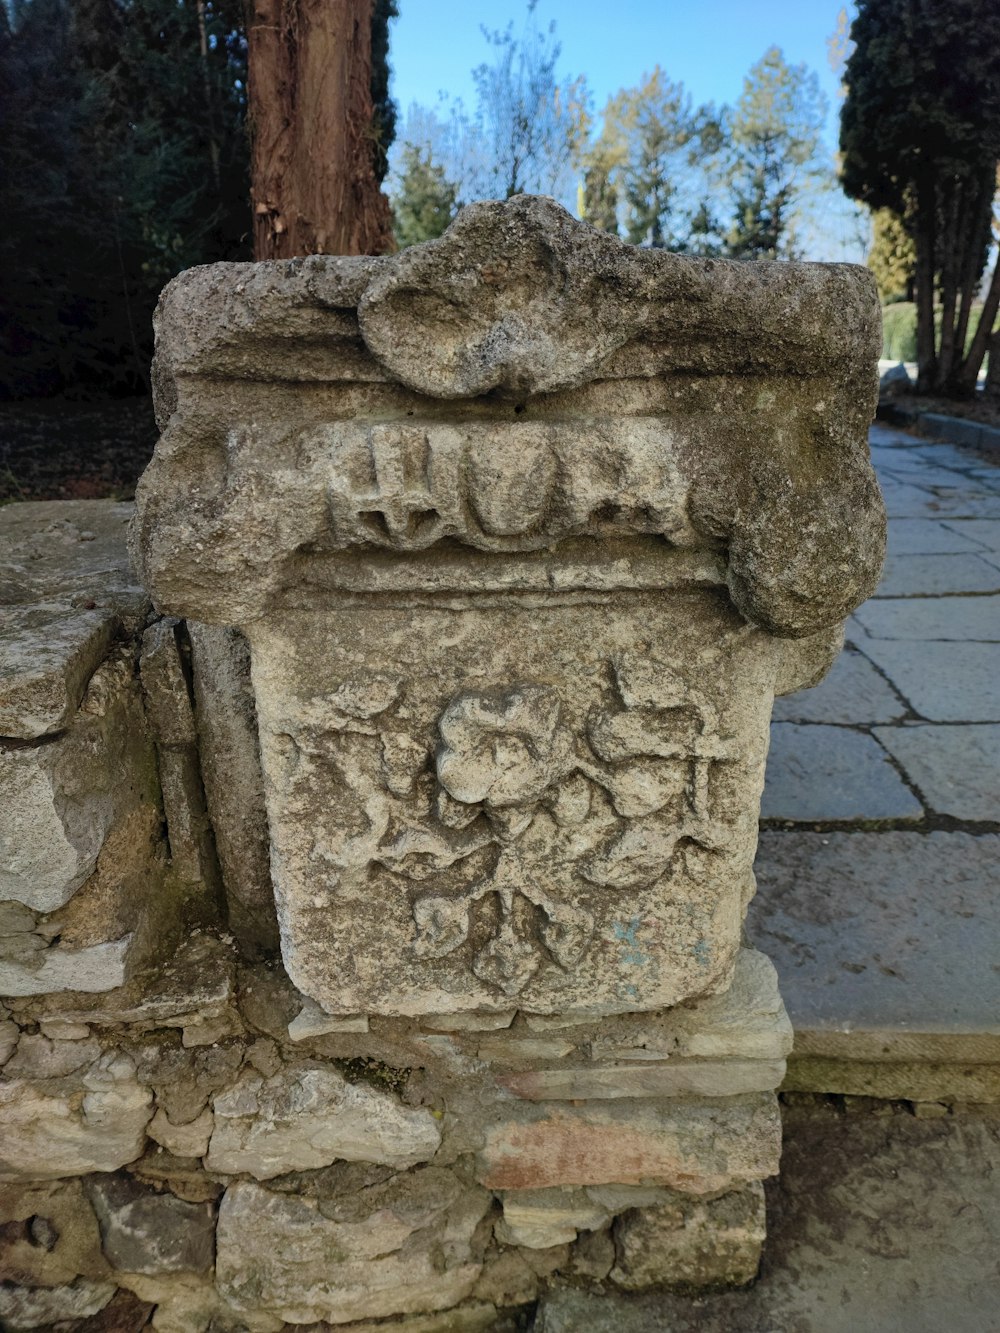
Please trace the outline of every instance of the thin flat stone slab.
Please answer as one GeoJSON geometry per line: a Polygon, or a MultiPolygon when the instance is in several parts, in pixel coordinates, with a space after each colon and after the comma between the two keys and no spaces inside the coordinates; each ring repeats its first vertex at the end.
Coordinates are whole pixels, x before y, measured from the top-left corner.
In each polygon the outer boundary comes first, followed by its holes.
{"type": "Polygon", "coordinates": [[[884,673],[917,714],[931,722],[1000,722],[1000,645],[980,642],[914,642],[866,638],[858,641],[858,646],[884,673]]]}
{"type": "Polygon", "coordinates": [[[880,639],[933,641],[1000,642],[1000,596],[883,598],[867,602],[853,614],[870,637],[880,639]]]}
{"type": "Polygon", "coordinates": [[[968,724],[944,726],[928,725],[877,728],[874,735],[902,766],[930,809],[957,819],[1000,822],[1000,724],[968,724]]]}
{"type": "Polygon", "coordinates": [[[868,735],[839,726],[774,723],[771,730],[771,745],[761,809],[761,818],[802,821],[841,820],[918,819],[924,814],[919,800],[905,784],[878,743],[868,735]]]}
{"type": "Polygon", "coordinates": [[[1000,553],[1000,516],[991,518],[979,518],[963,520],[950,520],[947,525],[950,530],[964,539],[973,541],[982,547],[994,553],[1000,553]]]}
{"type": "Polygon", "coordinates": [[[109,610],[80,610],[63,605],[43,605],[10,607],[3,611],[4,630],[0,645],[0,736],[18,739],[34,739],[64,730],[76,712],[91,676],[107,654],[118,624],[117,616],[109,610]]]}
{"type": "Polygon", "coordinates": [[[897,518],[891,523],[888,539],[888,553],[890,557],[897,555],[974,552],[986,549],[983,543],[976,540],[972,534],[965,535],[962,529],[965,525],[954,524],[950,526],[941,521],[927,518],[897,518]]]}
{"type": "Polygon", "coordinates": [[[776,699],[772,715],[775,722],[830,723],[855,726],[881,722],[893,722],[905,716],[909,710],[907,705],[865,657],[849,646],[840,655],[824,680],[815,687],[776,699]]]}
{"type": "Polygon", "coordinates": [[[794,1054],[852,1060],[1000,1060],[1000,986],[996,942],[1000,935],[1000,836],[944,832],[889,831],[840,833],[763,832],[755,866],[759,890],[746,921],[752,942],[773,959],[795,1033],[794,1054]]]}
{"type": "Polygon", "coordinates": [[[962,553],[949,555],[892,555],[887,562],[880,585],[875,594],[875,598],[969,593],[1000,592],[1000,570],[976,553],[962,553]]]}

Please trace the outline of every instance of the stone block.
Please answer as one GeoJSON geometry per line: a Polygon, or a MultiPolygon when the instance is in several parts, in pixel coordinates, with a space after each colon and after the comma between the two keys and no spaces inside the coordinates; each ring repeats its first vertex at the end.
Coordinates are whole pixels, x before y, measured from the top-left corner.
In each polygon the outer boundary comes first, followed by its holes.
{"type": "Polygon", "coordinates": [[[363,1084],[350,1084],[333,1069],[288,1065],[268,1080],[248,1069],[231,1089],[214,1098],[215,1124],[205,1165],[210,1171],[249,1174],[262,1181],[291,1171],[319,1168],[338,1160],[375,1162],[403,1169],[431,1159],[440,1144],[440,1130],[429,1109],[405,1107],[392,1096],[363,1084]]]}
{"type": "Polygon", "coordinates": [[[115,1269],[122,1272],[154,1275],[162,1273],[210,1271],[214,1262],[215,1217],[211,1204],[186,1202],[167,1192],[161,1193],[149,1189],[128,1178],[112,1176],[89,1181],[88,1191],[100,1224],[104,1255],[115,1269]]]}
{"type": "Polygon", "coordinates": [[[5,506],[0,514],[0,605],[5,607],[4,637],[0,647],[0,737],[33,740],[58,733],[70,724],[93,675],[121,630],[129,630],[141,619],[147,601],[132,572],[123,538],[133,507],[109,502],[36,502],[5,506]]]}
{"type": "Polygon", "coordinates": [[[775,1090],[780,1086],[785,1072],[785,1061],[727,1059],[722,1061],[673,1059],[666,1063],[618,1064],[606,1067],[581,1066],[533,1071],[505,1076],[501,1082],[515,1095],[532,1100],[591,1100],[657,1097],[699,1097],[718,1098],[775,1090]]]}
{"type": "Polygon", "coordinates": [[[715,1101],[682,1100],[672,1103],[646,1101],[548,1106],[543,1109],[522,1102],[503,1119],[487,1127],[484,1145],[477,1159],[477,1178],[490,1189],[511,1190],[613,1184],[653,1184],[694,1193],[710,1193],[777,1173],[780,1147],[780,1122],[773,1097],[761,1095],[715,1101]]]}
{"type": "Polygon", "coordinates": [[[44,1180],[88,1174],[93,1171],[113,1171],[139,1157],[146,1142],[146,1127],[153,1114],[151,1090],[136,1080],[134,1063],[125,1055],[112,1052],[61,1080],[35,1082],[14,1078],[0,1082],[0,1181],[44,1180]]]}
{"type": "Polygon", "coordinates": [[[759,1182],[752,1183],[711,1199],[694,1199],[680,1195],[670,1202],[630,1212],[617,1221],[614,1232],[617,1260],[610,1279],[628,1291],[663,1285],[688,1288],[740,1286],[755,1278],[766,1233],[764,1190],[759,1182]]]}
{"type": "MultiPolygon", "coordinates": [[[[769,709],[774,693],[817,678],[829,664],[844,615],[875,586],[884,540],[884,514],[865,446],[878,315],[868,276],[848,268],[784,267],[773,283],[738,265],[706,270],[679,258],[634,250],[580,225],[550,201],[526,198],[469,207],[439,243],[380,262],[315,257],[291,269],[199,269],[173,283],[160,306],[156,379],[165,436],[139,488],[134,550],[158,609],[248,638],[283,961],[297,989],[332,1014],[418,1017],[458,1011],[609,1014],[661,1008],[729,985],[747,896],[769,709]],[[741,348],[751,332],[757,352],[750,367],[741,348]],[[739,427],[720,429],[719,402],[739,427]]],[[[256,790],[254,755],[245,737],[237,743],[241,790],[256,790]]],[[[234,846],[240,814],[215,802],[234,846]]]]}
{"type": "Polygon", "coordinates": [[[69,1285],[78,1277],[105,1280],[109,1277],[109,1266],[102,1252],[98,1221],[79,1179],[28,1185],[0,1184],[0,1272],[4,1281],[29,1286],[51,1287],[69,1285]]]}
{"type": "Polygon", "coordinates": [[[0,1283],[0,1320],[6,1330],[32,1330],[75,1320],[82,1320],[95,1315],[107,1305],[117,1289],[114,1282],[78,1278],[71,1283],[53,1287],[32,1287],[0,1283]]]}
{"type": "Polygon", "coordinates": [[[221,1296],[237,1309],[266,1310],[293,1324],[324,1320],[332,1324],[447,1309],[469,1296],[480,1272],[486,1237],[479,1226],[490,1204],[487,1193],[461,1184],[452,1174],[434,1167],[372,1185],[339,1202],[274,1191],[243,1181],[229,1187],[219,1208],[217,1278],[221,1296]]]}
{"type": "Polygon", "coordinates": [[[144,801],[149,801],[155,789],[148,741],[141,705],[129,663],[121,656],[109,660],[94,675],[72,727],[48,742],[39,744],[0,743],[0,898],[20,902],[40,913],[50,913],[63,906],[94,872],[101,849],[115,822],[144,801]]]}

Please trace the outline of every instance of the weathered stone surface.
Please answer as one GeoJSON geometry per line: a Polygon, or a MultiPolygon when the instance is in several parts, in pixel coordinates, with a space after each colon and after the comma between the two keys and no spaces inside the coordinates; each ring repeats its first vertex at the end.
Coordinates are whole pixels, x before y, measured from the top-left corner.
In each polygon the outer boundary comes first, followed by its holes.
{"type": "Polygon", "coordinates": [[[183,1158],[193,1158],[202,1157],[206,1154],[214,1125],[214,1114],[207,1107],[191,1121],[176,1125],[169,1119],[163,1107],[159,1107],[149,1125],[147,1131],[150,1137],[175,1156],[183,1158]]]}
{"type": "Polygon", "coordinates": [[[847,1060],[994,1062],[1000,1057],[1000,984],[994,944],[1000,930],[1000,904],[995,889],[1000,840],[996,835],[972,836],[966,833],[889,831],[881,833],[765,833],[755,867],[760,888],[748,915],[749,937],[774,958],[795,1032],[795,1055],[847,1060]]]}
{"type": "Polygon", "coordinates": [[[279,903],[285,963],[296,985],[331,1011],[404,1013],[509,1009],[513,998],[529,1010],[587,1009],[595,1013],[662,1005],[727,985],[757,829],[745,796],[759,790],[772,649],[762,637],[742,631],[721,606],[687,604],[686,619],[670,617],[650,602],[644,624],[704,661],[705,681],[695,689],[688,673],[619,652],[615,645],[632,632],[626,619],[610,614],[596,627],[589,608],[467,610],[457,621],[448,612],[394,613],[346,608],[324,630],[322,656],[310,643],[318,618],[296,618],[279,632],[251,633],[279,903]],[[330,643],[335,639],[344,658],[371,662],[344,678],[330,643]],[[752,693],[738,695],[726,685],[736,677],[760,682],[752,693]],[[550,674],[558,662],[562,688],[529,684],[550,674]],[[400,775],[389,773],[386,756],[399,750],[400,775]],[[406,963],[396,970],[383,967],[386,952],[406,963]],[[445,660],[435,650],[444,635],[453,647],[445,660]],[[708,627],[710,639],[729,648],[698,646],[708,627]],[[715,740],[722,716],[730,740],[715,740]],[[433,868],[433,889],[422,887],[433,868]]]}
{"type": "MultiPolygon", "coordinates": [[[[160,610],[246,631],[250,648],[283,960],[296,987],[332,1014],[417,1015],[469,1010],[614,1013],[663,1007],[728,986],[748,894],[768,709],[775,690],[815,679],[829,663],[843,615],[875,585],[885,523],[865,444],[878,320],[868,275],[838,266],[771,269],[699,262],[632,249],[575,222],[551,201],[525,198],[470,207],[443,239],[386,261],[311,260],[278,269],[214,267],[173,283],[160,305],[157,382],[165,433],[140,489],[134,551],[160,610]],[[444,411],[439,398],[476,399],[444,411]]],[[[240,740],[240,786],[252,790],[253,755],[240,740]]]]}
{"type": "Polygon", "coordinates": [[[312,1001],[307,1001],[298,1014],[289,1024],[287,1029],[289,1039],[296,1042],[332,1033],[343,1032],[367,1032],[369,1028],[367,1015],[347,1016],[338,1017],[328,1014],[312,1001]]]}
{"type": "Polygon", "coordinates": [[[0,735],[30,740],[62,730],[69,724],[82,698],[90,677],[106,656],[118,625],[113,611],[85,611],[62,606],[38,605],[7,608],[4,617],[4,635],[0,645],[0,735]]]}
{"type": "Polygon", "coordinates": [[[89,1181],[88,1190],[100,1224],[104,1254],[115,1269],[124,1272],[150,1274],[181,1272],[206,1272],[213,1267],[215,1221],[211,1205],[185,1202],[169,1193],[157,1193],[123,1176],[89,1181]]]}
{"type": "Polygon", "coordinates": [[[390,1323],[366,1321],[349,1325],[348,1333],[492,1333],[496,1330],[499,1313],[496,1306],[477,1301],[439,1314],[419,1315],[394,1320],[390,1323]]]}
{"type": "Polygon", "coordinates": [[[902,767],[931,810],[965,821],[1000,821],[1000,725],[926,726],[879,728],[874,731],[877,739],[902,767]]]}
{"type": "Polygon", "coordinates": [[[616,1184],[658,1184],[692,1193],[715,1193],[747,1180],[761,1179],[778,1171],[780,1124],[774,1099],[763,1095],[718,1101],[638,1102],[538,1108],[520,1102],[516,1114],[487,1128],[484,1147],[477,1159],[477,1176],[486,1187],[502,1190],[534,1189],[558,1186],[616,1184]]]}
{"type": "Polygon", "coordinates": [[[128,661],[122,656],[110,659],[94,674],[72,728],[42,745],[0,744],[0,898],[16,900],[40,912],[51,912],[63,906],[94,871],[101,848],[114,823],[151,796],[152,769],[141,705],[128,661]]]}
{"type": "Polygon", "coordinates": [[[69,1320],[80,1320],[96,1314],[110,1301],[116,1290],[116,1283],[79,1278],[70,1284],[53,1287],[29,1287],[0,1283],[0,1318],[5,1329],[36,1329],[69,1320]]]}
{"type": "Polygon", "coordinates": [[[140,1156],[145,1142],[145,1128],[153,1113],[151,1091],[136,1080],[134,1064],[123,1054],[110,1053],[100,1057],[94,1064],[60,1081],[34,1083],[21,1078],[0,1083],[0,1180],[43,1180],[116,1169],[140,1156]]]}
{"type": "Polygon", "coordinates": [[[250,1174],[263,1180],[291,1171],[323,1167],[337,1160],[376,1162],[402,1169],[431,1159],[440,1144],[440,1130],[429,1110],[407,1108],[390,1095],[362,1084],[350,1084],[333,1069],[289,1065],[268,1080],[252,1071],[246,1071],[232,1089],[214,1098],[215,1125],[205,1165],[212,1171],[250,1174]]]}
{"type": "Polygon", "coordinates": [[[217,1275],[220,1294],[237,1309],[264,1309],[294,1324],[322,1320],[335,1324],[446,1309],[468,1296],[479,1274],[486,1237],[478,1227],[490,1204],[487,1193],[464,1186],[449,1172],[431,1168],[408,1175],[396,1176],[339,1201],[278,1194],[253,1183],[236,1183],[226,1191],[219,1213],[217,1275]]]}
{"type": "Polygon", "coordinates": [[[614,1234],[618,1260],[610,1275],[613,1282],[630,1291],[657,1285],[692,1287],[739,1286],[755,1278],[766,1233],[764,1190],[759,1182],[754,1182],[713,1199],[703,1200],[678,1195],[673,1201],[630,1212],[616,1222],[614,1234]]]}
{"type": "Polygon", "coordinates": [[[543,1189],[507,1192],[503,1197],[503,1217],[495,1226],[496,1238],[504,1243],[535,1249],[544,1249],[575,1241],[580,1230],[591,1230],[607,1225],[613,1214],[581,1189],[543,1189]]]}
{"type": "Polygon", "coordinates": [[[0,1185],[0,1273],[4,1281],[30,1286],[59,1286],[71,1284],[79,1275],[91,1279],[106,1279],[109,1275],[108,1264],[102,1253],[97,1220],[80,1180],[28,1185],[0,1185]]]}
{"type": "Polygon", "coordinates": [[[803,821],[837,820],[920,819],[923,807],[892,765],[884,749],[869,735],[838,726],[805,725],[773,723],[767,779],[760,809],[763,818],[803,821]]]}

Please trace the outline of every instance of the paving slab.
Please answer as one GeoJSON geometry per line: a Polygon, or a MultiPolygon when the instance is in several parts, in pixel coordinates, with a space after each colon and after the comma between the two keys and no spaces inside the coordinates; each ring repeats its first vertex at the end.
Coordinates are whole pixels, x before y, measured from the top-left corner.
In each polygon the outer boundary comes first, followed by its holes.
{"type": "Polygon", "coordinates": [[[982,547],[994,553],[1000,553],[1000,517],[994,518],[974,518],[949,520],[946,524],[949,530],[961,537],[975,541],[982,547]]]}
{"type": "MultiPolygon", "coordinates": [[[[1000,822],[1000,724],[964,724],[942,725],[925,724],[902,727],[878,727],[873,734],[901,766],[930,810],[962,820],[1000,822]]],[[[998,889],[1000,885],[1000,870],[998,866],[998,889]]],[[[997,950],[1000,959],[1000,943],[998,939],[997,950]]]]}
{"type": "Polygon", "coordinates": [[[889,679],[894,687],[923,719],[939,722],[1000,722],[1000,645],[980,642],[920,642],[859,637],[854,643],[889,679]]]}
{"type": "Polygon", "coordinates": [[[1000,1122],[971,1112],[929,1120],[900,1109],[881,1115],[848,1111],[821,1103],[785,1107],[782,1176],[768,1187],[768,1234],[759,1279],[751,1288],[695,1298],[665,1292],[597,1296],[580,1289],[560,1288],[543,1299],[534,1324],[535,1333],[944,1333],[994,1333],[1000,1326],[1000,1190],[1000,1122]]]}
{"type": "Polygon", "coordinates": [[[762,819],[792,820],[796,822],[919,819],[924,815],[921,804],[900,777],[880,745],[865,733],[838,726],[780,722],[772,724],[770,752],[761,811],[762,819]]]}
{"type": "Polygon", "coordinates": [[[845,725],[888,723],[905,717],[909,707],[892,688],[866,657],[849,646],[839,656],[828,674],[818,686],[776,699],[772,716],[775,722],[834,723],[845,725]]]}
{"type": "Polygon", "coordinates": [[[875,598],[971,593],[1000,592],[1000,569],[979,554],[963,553],[951,555],[895,555],[888,557],[875,598]]]}
{"type": "Polygon", "coordinates": [[[868,636],[879,639],[935,641],[1000,642],[1000,596],[994,595],[891,598],[872,599],[863,605],[853,614],[868,636]]]}
{"type": "Polygon", "coordinates": [[[851,1060],[1000,1062],[1000,972],[996,943],[1000,936],[1000,834],[892,831],[876,832],[762,832],[755,869],[759,888],[748,912],[747,927],[751,942],[773,960],[796,1037],[792,1055],[851,1060]]]}
{"type": "MultiPolygon", "coordinates": [[[[984,543],[976,540],[972,533],[965,534],[956,519],[952,527],[939,520],[927,518],[901,518],[891,521],[889,526],[888,555],[933,554],[969,552],[981,552],[986,548],[984,543]]],[[[963,526],[974,521],[966,520],[963,526]]]]}

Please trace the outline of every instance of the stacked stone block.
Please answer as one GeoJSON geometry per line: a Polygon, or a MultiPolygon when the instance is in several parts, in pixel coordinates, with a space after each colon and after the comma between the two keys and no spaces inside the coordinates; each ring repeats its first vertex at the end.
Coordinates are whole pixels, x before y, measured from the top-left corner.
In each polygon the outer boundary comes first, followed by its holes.
{"type": "MultiPolygon", "coordinates": [[[[63,656],[62,678],[83,699],[110,662],[122,660],[120,691],[138,704],[122,734],[151,761],[155,847],[142,880],[94,895],[134,914],[121,969],[100,986],[38,984],[11,989],[0,1108],[0,1316],[17,1329],[76,1319],[98,1328],[278,1330],[298,1323],[419,1332],[497,1328],[550,1282],[697,1288],[752,1280],[766,1231],[762,1181],[777,1171],[781,1136],[776,1095],[792,1037],[769,960],[742,944],[772,697],[818,679],[837,651],[841,621],[877,578],[885,525],[863,438],[873,403],[878,308],[866,274],[836,266],[715,264],[634,250],[576,223],[547,200],[471,207],[443,239],[390,259],[324,259],[192,270],[167,289],[159,312],[157,387],[162,438],[139,492],[133,551],[152,605],[63,656]]],[[[105,847],[130,812],[119,758],[110,813],[82,823],[105,847]]],[[[73,709],[47,704],[60,737],[74,733],[73,709]]],[[[17,880],[41,890],[30,864],[17,880]]]]}

